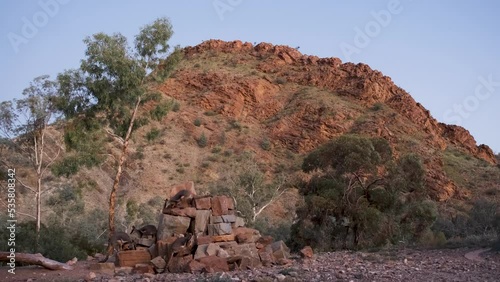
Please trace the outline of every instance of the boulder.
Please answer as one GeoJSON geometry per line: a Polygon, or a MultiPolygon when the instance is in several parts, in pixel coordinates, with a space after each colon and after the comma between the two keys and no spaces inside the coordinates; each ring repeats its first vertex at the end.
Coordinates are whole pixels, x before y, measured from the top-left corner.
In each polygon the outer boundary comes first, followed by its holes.
{"type": "Polygon", "coordinates": [[[227,258],[229,257],[229,253],[225,250],[221,248],[219,248],[216,255],[219,257],[223,258],[227,258]]]}
{"type": "Polygon", "coordinates": [[[85,278],[85,281],[93,281],[97,277],[95,273],[94,272],[90,272],[85,276],[84,280],[85,278]]]}
{"type": "Polygon", "coordinates": [[[207,246],[206,252],[207,256],[217,256],[218,252],[222,249],[217,244],[211,243],[207,246]]]}
{"type": "Polygon", "coordinates": [[[174,273],[180,273],[189,271],[189,266],[188,268],[189,263],[194,259],[191,255],[186,255],[188,256],[184,256],[172,257],[170,260],[168,264],[168,268],[169,272],[174,273]]]}
{"type": "Polygon", "coordinates": [[[197,260],[203,257],[206,257],[207,255],[206,251],[208,247],[209,244],[205,244],[201,245],[198,245],[195,252],[194,257],[195,260],[197,260]]]}
{"type": "Polygon", "coordinates": [[[270,246],[272,250],[272,254],[276,261],[277,260],[284,259],[288,259],[290,256],[290,250],[283,241],[280,240],[269,245],[267,246],[270,246]]]}
{"type": "Polygon", "coordinates": [[[274,239],[272,236],[267,235],[259,238],[256,242],[256,247],[259,249],[261,249],[272,243],[273,243],[274,239]]]}
{"type": "Polygon", "coordinates": [[[229,211],[234,209],[234,203],[232,198],[225,196],[215,196],[211,198],[212,211],[212,215],[215,216],[227,215],[230,214],[229,211]]]}
{"type": "Polygon", "coordinates": [[[202,273],[206,265],[202,263],[195,260],[191,260],[193,261],[190,261],[187,267],[187,271],[194,274],[198,274],[202,273]]]}
{"type": "Polygon", "coordinates": [[[212,242],[224,242],[235,241],[235,235],[233,234],[226,234],[228,235],[224,235],[212,236],[210,237],[212,242]]]}
{"type": "Polygon", "coordinates": [[[196,239],[196,244],[199,245],[203,245],[208,244],[214,242],[212,238],[214,237],[212,236],[197,236],[196,239]]]}
{"type": "Polygon", "coordinates": [[[240,270],[252,269],[262,266],[262,264],[259,257],[254,257],[244,256],[236,262],[240,270]]]}
{"type": "Polygon", "coordinates": [[[266,247],[261,249],[258,251],[259,257],[263,265],[267,267],[271,266],[275,261],[273,256],[272,253],[272,249],[269,244],[266,247]]]}
{"type": "Polygon", "coordinates": [[[207,256],[209,257],[204,257],[199,259],[199,262],[205,265],[205,269],[204,270],[209,273],[220,272],[225,272],[229,271],[229,266],[226,259],[215,256],[207,256]]]}
{"type": "Polygon", "coordinates": [[[132,274],[133,267],[128,266],[126,267],[117,267],[115,270],[114,274],[117,276],[127,276],[132,274]]]}
{"type": "Polygon", "coordinates": [[[151,245],[148,249],[149,253],[150,251],[151,257],[157,257],[158,255],[158,249],[157,244],[155,244],[151,245]]]}
{"type": "Polygon", "coordinates": [[[132,274],[141,274],[150,273],[154,274],[154,270],[152,265],[148,264],[137,264],[133,267],[132,274]]]}
{"type": "Polygon", "coordinates": [[[198,235],[202,235],[207,234],[207,228],[211,212],[210,210],[196,210],[194,230],[194,233],[198,235]]]}
{"type": "Polygon", "coordinates": [[[131,250],[127,251],[122,251],[117,253],[117,258],[118,266],[128,266],[132,267],[136,265],[137,264],[149,264],[150,260],[151,260],[151,256],[148,250],[131,250]]]}
{"type": "Polygon", "coordinates": [[[193,207],[177,208],[179,207],[167,207],[163,209],[163,214],[165,214],[177,216],[181,216],[186,217],[195,218],[197,214],[197,210],[193,207]]]}
{"type": "Polygon", "coordinates": [[[231,256],[234,256],[234,249],[238,244],[234,241],[230,241],[226,242],[217,242],[216,244],[222,248],[224,250],[231,256]]]}
{"type": "Polygon", "coordinates": [[[191,220],[189,217],[177,216],[169,215],[165,214],[161,214],[158,226],[157,240],[161,240],[175,235],[185,234],[190,226],[191,220]]]}
{"type": "Polygon", "coordinates": [[[232,215],[228,214],[230,215],[215,216],[211,216],[210,218],[210,222],[211,224],[222,223],[232,223],[236,222],[237,218],[235,215],[232,215]]]}
{"type": "Polygon", "coordinates": [[[206,196],[204,197],[195,197],[194,200],[195,208],[198,210],[210,210],[211,208],[211,198],[210,196],[206,196]]]}
{"type": "Polygon", "coordinates": [[[140,238],[139,240],[138,238],[137,244],[141,246],[148,247],[148,249],[155,243],[155,239],[153,238],[140,238]]]}
{"type": "Polygon", "coordinates": [[[158,256],[151,260],[151,262],[156,269],[165,269],[166,265],[166,263],[165,261],[162,257],[158,256]]]}
{"type": "Polygon", "coordinates": [[[236,217],[236,219],[234,223],[232,223],[232,227],[235,228],[241,227],[245,226],[245,222],[244,218],[240,217],[236,217]]]}
{"type": "Polygon", "coordinates": [[[229,251],[228,249],[228,253],[232,256],[242,257],[246,256],[258,259],[260,259],[257,248],[256,249],[255,243],[248,243],[244,244],[241,244],[233,245],[229,251]],[[230,253],[232,249],[233,253],[230,253]]]}
{"type": "Polygon", "coordinates": [[[208,235],[213,236],[224,235],[231,234],[232,232],[231,224],[227,223],[219,223],[215,224],[209,224],[208,227],[208,235]]]}
{"type": "Polygon", "coordinates": [[[237,227],[239,228],[234,229],[233,233],[236,237],[236,241],[240,244],[249,243],[254,243],[258,241],[261,237],[260,233],[258,230],[251,228],[241,227],[237,227]]]}
{"type": "Polygon", "coordinates": [[[308,246],[304,247],[304,248],[300,250],[300,255],[304,258],[312,258],[314,254],[313,251],[313,249],[309,246],[308,246]]]}

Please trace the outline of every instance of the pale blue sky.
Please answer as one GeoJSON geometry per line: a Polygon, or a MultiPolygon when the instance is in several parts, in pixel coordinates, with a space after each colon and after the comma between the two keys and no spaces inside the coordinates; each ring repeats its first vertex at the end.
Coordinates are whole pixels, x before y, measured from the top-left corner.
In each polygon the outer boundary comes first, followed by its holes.
{"type": "Polygon", "coordinates": [[[1,101],[17,97],[34,77],[44,74],[53,76],[65,69],[78,67],[84,51],[83,37],[99,32],[120,32],[131,38],[144,25],[161,16],[170,17],[175,33],[171,41],[172,45],[196,45],[207,39],[239,40],[251,42],[266,42],[300,47],[301,52],[322,57],[340,57],[342,61],[363,62],[391,77],[395,83],[405,89],[441,122],[458,123],[471,131],[478,142],[490,145],[496,153],[500,151],[500,85],[500,1],[445,1],[377,0],[307,1],[231,0],[177,1],[155,0],[145,1],[47,0],[29,1],[5,0],[0,3],[1,101]],[[350,55],[346,53],[346,47],[356,51],[350,55]]]}

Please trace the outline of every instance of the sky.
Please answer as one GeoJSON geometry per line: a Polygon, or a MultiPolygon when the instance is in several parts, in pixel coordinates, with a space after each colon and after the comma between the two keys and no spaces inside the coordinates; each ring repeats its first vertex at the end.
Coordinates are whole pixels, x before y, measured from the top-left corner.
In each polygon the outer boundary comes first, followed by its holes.
{"type": "Polygon", "coordinates": [[[160,17],[169,17],[175,33],[170,41],[170,45],[193,46],[209,39],[238,40],[254,43],[266,42],[300,48],[301,53],[323,57],[338,57],[344,62],[364,63],[390,77],[399,86],[406,90],[440,122],[460,125],[469,130],[479,144],[488,144],[497,154],[500,150],[500,109],[500,1],[490,0],[479,1],[451,0],[432,1],[392,0],[323,0],[312,1],[274,0],[199,0],[185,1],[152,0],[138,1],[110,0],[106,1],[88,0],[2,0],[0,4],[0,67],[1,101],[22,97],[21,93],[35,77],[47,74],[54,78],[59,73],[67,69],[77,68],[84,56],[83,38],[99,32],[124,34],[131,42],[141,27],[160,17]]]}

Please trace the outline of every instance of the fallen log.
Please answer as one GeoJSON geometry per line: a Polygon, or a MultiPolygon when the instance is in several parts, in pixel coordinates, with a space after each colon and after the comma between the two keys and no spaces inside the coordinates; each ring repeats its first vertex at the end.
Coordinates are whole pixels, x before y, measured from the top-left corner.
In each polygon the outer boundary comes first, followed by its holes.
{"type": "MultiPolygon", "coordinates": [[[[39,253],[35,254],[25,253],[15,253],[15,261],[30,264],[39,265],[51,270],[71,270],[74,268],[67,264],[46,258],[39,253]]],[[[7,258],[11,254],[8,252],[0,252],[0,261],[9,262],[11,258],[7,258]]]]}

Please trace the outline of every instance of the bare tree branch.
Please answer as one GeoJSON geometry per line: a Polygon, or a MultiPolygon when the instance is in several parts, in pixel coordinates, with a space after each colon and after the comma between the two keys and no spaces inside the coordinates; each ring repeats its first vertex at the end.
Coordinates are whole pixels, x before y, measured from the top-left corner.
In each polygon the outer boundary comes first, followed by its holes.
{"type": "Polygon", "coordinates": [[[28,185],[27,185],[20,180],[17,176],[16,174],[16,181],[20,183],[23,187],[28,189],[29,190],[34,193],[36,193],[36,189],[28,185]]]}

